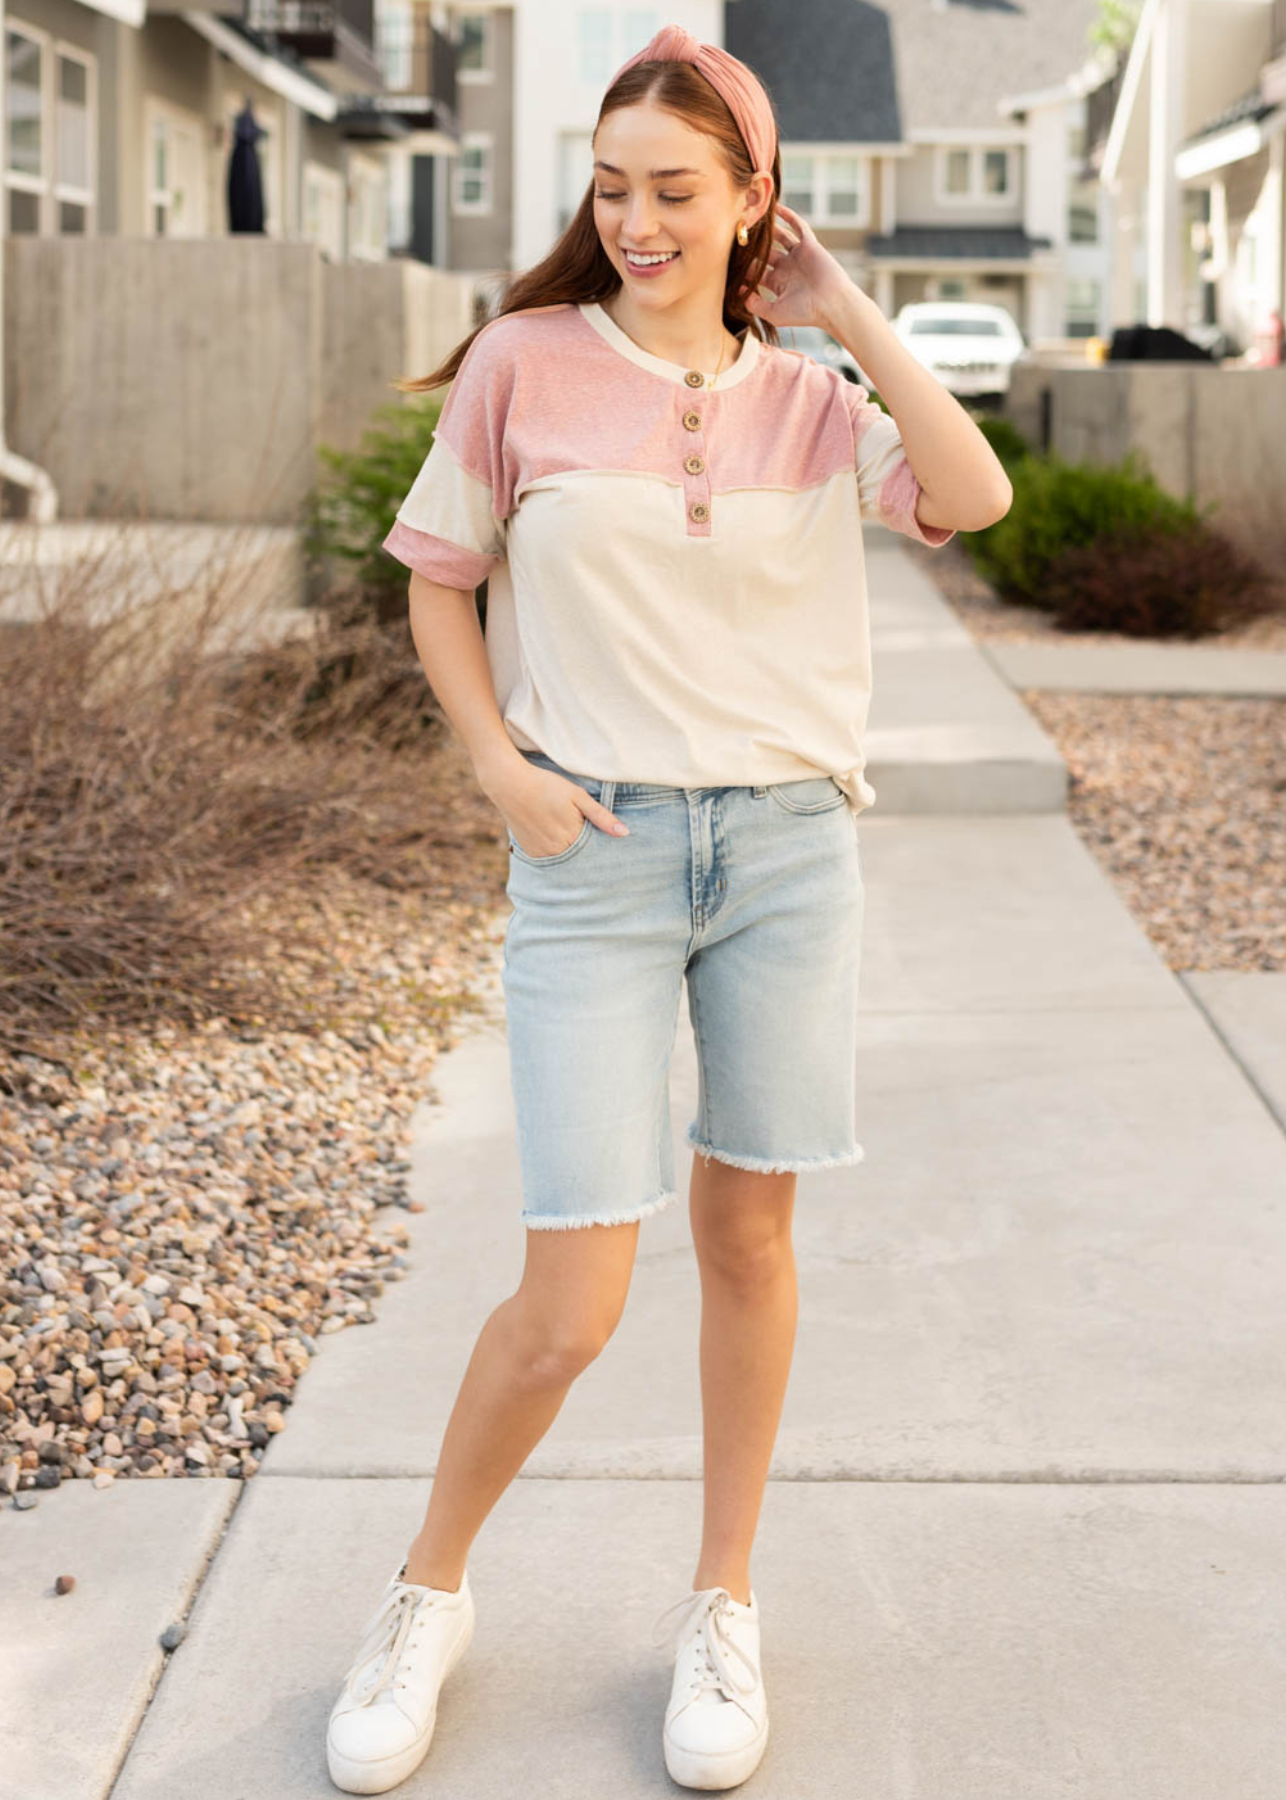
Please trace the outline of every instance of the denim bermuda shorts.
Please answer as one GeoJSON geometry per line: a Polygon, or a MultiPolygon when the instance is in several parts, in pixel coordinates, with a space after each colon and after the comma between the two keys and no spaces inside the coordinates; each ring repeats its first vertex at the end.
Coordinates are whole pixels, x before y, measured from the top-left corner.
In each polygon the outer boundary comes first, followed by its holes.
{"type": "Polygon", "coordinates": [[[855,813],[829,774],[765,786],[678,787],[601,779],[572,772],[539,751],[523,751],[528,761],[566,776],[622,819],[630,835],[617,837],[586,818],[573,844],[551,856],[532,856],[508,833],[510,852],[502,980],[523,1192],[522,1223],[541,1229],[631,1222],[677,1199],[668,1087],[684,975],[699,1067],[699,1098],[686,1139],[700,1155],[751,1171],[805,1171],[859,1162],[865,1153],[855,1137],[858,986],[864,895],[855,813]]]}

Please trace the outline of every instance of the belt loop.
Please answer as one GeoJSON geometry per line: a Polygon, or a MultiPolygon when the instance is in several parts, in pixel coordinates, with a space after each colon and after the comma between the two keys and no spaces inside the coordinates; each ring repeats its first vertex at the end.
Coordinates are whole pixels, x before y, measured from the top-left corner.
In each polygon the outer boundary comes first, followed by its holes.
{"type": "Polygon", "coordinates": [[[618,783],[616,779],[605,779],[601,785],[599,798],[601,804],[609,811],[613,810],[618,783]]]}
{"type": "Polygon", "coordinates": [[[763,785],[757,785],[752,788],[752,793],[755,798],[761,798],[765,796],[767,791],[767,787],[763,785]]]}

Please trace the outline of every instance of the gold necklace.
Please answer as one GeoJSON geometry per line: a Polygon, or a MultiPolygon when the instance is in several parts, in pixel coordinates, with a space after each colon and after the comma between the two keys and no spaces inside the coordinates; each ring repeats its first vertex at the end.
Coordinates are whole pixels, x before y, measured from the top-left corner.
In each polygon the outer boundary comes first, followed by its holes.
{"type": "MultiPolygon", "coordinates": [[[[706,374],[703,379],[706,391],[714,386],[722,370],[723,364],[727,351],[727,335],[725,332],[718,365],[713,376],[706,374]]],[[[600,308],[619,329],[623,330],[602,302],[599,302],[600,308]]],[[[637,343],[637,341],[631,337],[629,341],[637,343]]],[[[626,337],[631,335],[625,332],[626,337]]],[[[641,349],[643,345],[636,346],[641,349]]]]}
{"type": "Polygon", "coordinates": [[[707,390],[713,388],[722,370],[727,348],[727,339],[725,334],[718,365],[713,376],[706,376],[705,385],[707,390]]]}

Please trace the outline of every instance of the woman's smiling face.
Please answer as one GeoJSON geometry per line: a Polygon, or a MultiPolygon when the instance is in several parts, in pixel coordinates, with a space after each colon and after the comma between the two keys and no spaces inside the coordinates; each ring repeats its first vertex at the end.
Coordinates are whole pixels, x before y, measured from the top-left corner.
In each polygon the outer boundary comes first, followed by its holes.
{"type": "Polygon", "coordinates": [[[720,298],[726,285],[729,252],[739,220],[748,214],[747,197],[736,191],[712,139],[666,110],[644,103],[615,110],[602,120],[594,140],[594,220],[605,250],[634,301],[646,305],[653,290],[660,305],[707,287],[720,298]],[[639,266],[630,260],[631,249],[645,258],[665,255],[666,261],[639,266]]]}

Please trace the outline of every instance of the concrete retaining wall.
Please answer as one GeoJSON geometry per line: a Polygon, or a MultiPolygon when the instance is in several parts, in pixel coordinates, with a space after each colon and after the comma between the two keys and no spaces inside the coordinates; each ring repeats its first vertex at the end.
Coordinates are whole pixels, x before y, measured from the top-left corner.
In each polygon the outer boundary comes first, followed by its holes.
{"type": "Polygon", "coordinates": [[[1271,568],[1281,568],[1286,549],[1286,368],[1223,367],[1201,363],[1111,363],[1097,366],[1051,368],[1024,364],[1015,367],[1006,412],[1030,444],[1074,461],[1117,463],[1132,445],[1140,451],[1159,483],[1173,494],[1218,507],[1208,521],[1245,552],[1271,568]]]}
{"type": "Polygon", "coordinates": [[[47,469],[59,490],[60,516],[289,523],[318,475],[317,445],[353,448],[377,405],[400,398],[390,383],[398,376],[425,373],[471,330],[471,277],[400,258],[377,264],[328,262],[314,245],[258,237],[178,240],[109,237],[46,239],[12,237],[4,240],[6,428],[9,446],[47,469]]]}

